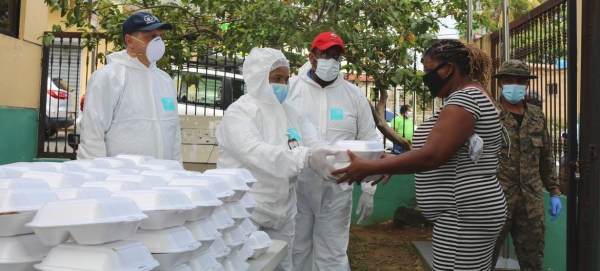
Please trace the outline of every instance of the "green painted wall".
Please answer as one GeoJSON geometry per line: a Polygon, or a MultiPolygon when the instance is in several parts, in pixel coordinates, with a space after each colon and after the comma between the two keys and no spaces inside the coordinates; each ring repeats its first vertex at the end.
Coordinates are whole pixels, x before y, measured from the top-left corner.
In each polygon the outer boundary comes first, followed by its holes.
{"type": "MultiPolygon", "coordinates": [[[[377,189],[374,200],[374,209],[373,214],[366,222],[360,225],[372,225],[391,220],[393,219],[394,213],[399,206],[414,207],[416,206],[415,190],[414,183],[414,174],[408,175],[394,175],[388,183],[388,184],[384,186],[380,183],[377,189]]],[[[359,186],[355,185],[353,192],[353,200],[352,225],[355,225],[360,216],[356,215],[356,207],[362,192],[359,186]]]]}
{"type": "Polygon", "coordinates": [[[0,107],[0,165],[16,162],[25,161],[33,161],[37,154],[38,111],[34,109],[0,107]]]}

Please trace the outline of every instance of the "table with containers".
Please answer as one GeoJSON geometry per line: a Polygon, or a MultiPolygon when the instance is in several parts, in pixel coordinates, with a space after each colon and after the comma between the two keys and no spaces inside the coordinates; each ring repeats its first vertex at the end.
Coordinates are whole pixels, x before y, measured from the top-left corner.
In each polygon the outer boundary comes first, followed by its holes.
{"type": "Polygon", "coordinates": [[[63,163],[51,162],[17,163],[0,166],[0,252],[0,271],[64,271],[68,270],[89,271],[220,271],[273,270],[285,257],[287,243],[271,239],[250,220],[250,214],[257,205],[248,191],[257,180],[245,169],[212,169],[202,173],[184,170],[179,162],[143,156],[121,155],[116,157],[69,161],[63,163]]]}

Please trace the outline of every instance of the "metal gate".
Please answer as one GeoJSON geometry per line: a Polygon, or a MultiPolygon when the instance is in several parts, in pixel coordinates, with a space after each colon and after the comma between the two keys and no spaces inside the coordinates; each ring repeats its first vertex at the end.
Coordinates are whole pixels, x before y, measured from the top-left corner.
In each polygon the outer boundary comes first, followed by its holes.
{"type": "MultiPolygon", "coordinates": [[[[542,100],[542,109],[547,118],[547,123],[550,134],[555,162],[561,184],[561,191],[566,194],[568,190],[566,179],[566,162],[568,132],[567,127],[567,112],[569,98],[567,94],[568,79],[567,16],[567,0],[548,0],[541,5],[510,23],[510,33],[509,58],[523,60],[529,63],[532,73],[539,77],[530,81],[529,90],[537,93],[542,100]]],[[[493,72],[495,73],[501,64],[502,46],[499,31],[491,34],[492,46],[493,72]]],[[[496,80],[493,80],[491,90],[494,97],[498,97],[500,93],[496,80]]]]}

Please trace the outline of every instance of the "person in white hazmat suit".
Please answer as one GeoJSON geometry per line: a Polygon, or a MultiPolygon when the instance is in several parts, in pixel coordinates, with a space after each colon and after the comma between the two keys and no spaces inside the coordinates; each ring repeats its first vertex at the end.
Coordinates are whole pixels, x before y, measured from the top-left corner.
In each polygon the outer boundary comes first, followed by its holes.
{"type": "Polygon", "coordinates": [[[181,136],[177,106],[175,83],[168,74],[157,68],[156,63],[164,54],[165,46],[161,38],[163,31],[173,29],[172,25],[160,22],[153,14],[140,12],[130,16],[123,24],[122,33],[127,49],[107,55],[107,64],[93,73],[87,85],[85,108],[81,123],[81,142],[78,148],[78,159],[84,159],[100,157],[111,157],[121,154],[144,155],[162,159],[181,161],[181,136]]]}
{"type": "MultiPolygon", "coordinates": [[[[344,43],[338,35],[332,32],[326,32],[320,34],[314,39],[308,61],[299,71],[297,76],[290,79],[290,100],[316,127],[321,138],[332,144],[341,140],[356,140],[379,141],[368,100],[358,87],[344,80],[340,70],[340,59],[344,51],[344,43]]],[[[296,242],[294,242],[293,255],[295,270],[350,270],[347,253],[352,206],[352,186],[326,182],[311,170],[307,169],[299,175],[297,192],[298,202],[298,213],[296,217],[296,242]]],[[[358,223],[363,223],[373,212],[373,200],[376,188],[369,183],[363,183],[361,196],[357,208],[357,214],[362,213],[358,223]]]]}
{"type": "Polygon", "coordinates": [[[315,127],[296,111],[293,106],[285,101],[288,94],[289,65],[283,54],[278,50],[267,48],[262,49],[254,48],[245,60],[243,66],[243,76],[247,87],[248,93],[229,106],[216,132],[217,140],[219,144],[219,157],[216,168],[246,168],[259,181],[251,187],[250,193],[259,204],[251,215],[251,219],[263,229],[272,239],[288,242],[288,251],[286,257],[276,270],[296,270],[292,265],[292,246],[294,241],[296,206],[296,195],[295,190],[298,174],[304,169],[309,167],[325,179],[331,181],[337,179],[329,173],[332,168],[326,158],[336,153],[326,142],[320,140],[315,127]]]}

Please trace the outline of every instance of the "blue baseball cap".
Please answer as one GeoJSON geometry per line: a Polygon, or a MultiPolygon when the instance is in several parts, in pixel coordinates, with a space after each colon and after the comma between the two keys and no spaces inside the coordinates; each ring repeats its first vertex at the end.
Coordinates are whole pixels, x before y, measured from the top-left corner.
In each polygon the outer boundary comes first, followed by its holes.
{"type": "Polygon", "coordinates": [[[137,31],[149,31],[157,29],[170,30],[174,29],[172,25],[168,23],[161,23],[159,19],[151,13],[143,12],[139,12],[130,16],[124,23],[122,29],[122,37],[124,38],[126,34],[131,34],[137,31]]]}

